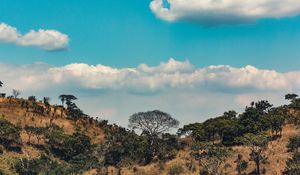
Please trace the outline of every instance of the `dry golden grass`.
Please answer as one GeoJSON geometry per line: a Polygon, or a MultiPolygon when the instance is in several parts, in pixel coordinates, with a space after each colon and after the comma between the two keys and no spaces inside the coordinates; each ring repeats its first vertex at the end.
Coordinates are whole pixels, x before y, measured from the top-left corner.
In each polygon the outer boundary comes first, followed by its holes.
{"type": "MultiPolygon", "coordinates": [[[[0,116],[4,115],[7,120],[17,125],[26,126],[26,125],[38,127],[44,127],[52,123],[53,123],[63,128],[66,133],[70,134],[74,133],[77,128],[83,131],[90,137],[93,143],[101,143],[104,138],[104,134],[101,128],[97,127],[94,123],[84,123],[84,121],[76,121],[68,119],[64,114],[61,117],[61,109],[58,109],[54,114],[54,107],[51,107],[51,115],[48,116],[34,113],[20,107],[20,100],[16,100],[14,99],[10,101],[8,99],[0,98],[0,116]]],[[[183,175],[199,175],[199,162],[191,158],[189,149],[179,151],[175,159],[164,163],[157,162],[146,166],[135,165],[129,168],[121,168],[122,175],[168,175],[169,169],[175,165],[179,165],[183,167],[184,171],[183,175]],[[194,168],[194,171],[190,170],[194,168]]],[[[281,173],[285,166],[286,160],[292,155],[287,150],[286,146],[290,137],[300,134],[300,130],[293,125],[289,124],[283,128],[282,137],[269,143],[266,153],[268,157],[268,163],[262,166],[266,171],[266,175],[276,175],[281,173]]],[[[15,160],[24,157],[38,157],[41,153],[27,144],[28,140],[28,136],[25,131],[21,131],[21,137],[23,144],[22,148],[23,152],[19,154],[18,153],[6,152],[0,156],[0,169],[3,169],[6,174],[12,175],[17,174],[9,169],[15,160]]],[[[249,148],[241,146],[235,146],[237,147],[232,147],[233,153],[231,157],[225,162],[231,165],[227,170],[228,174],[233,175],[237,174],[235,170],[236,165],[235,160],[238,154],[242,154],[245,160],[249,161],[249,166],[246,173],[249,173],[255,169],[254,163],[249,160],[249,148]]],[[[109,167],[109,174],[113,175],[117,173],[117,169],[113,167],[109,167]]],[[[97,174],[95,170],[91,170],[83,174],[86,175],[95,175],[97,174]]],[[[34,135],[31,139],[31,143],[37,143],[37,139],[34,135]]]]}

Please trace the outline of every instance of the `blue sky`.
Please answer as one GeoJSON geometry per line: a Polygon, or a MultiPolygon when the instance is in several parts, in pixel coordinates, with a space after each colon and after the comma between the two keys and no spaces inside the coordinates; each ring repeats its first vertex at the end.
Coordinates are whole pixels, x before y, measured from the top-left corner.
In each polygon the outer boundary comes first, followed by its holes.
{"type": "MultiPolygon", "coordinates": [[[[104,105],[103,109],[110,115],[113,121],[119,121],[121,112],[126,116],[133,112],[155,108],[161,108],[170,111],[179,116],[185,115],[189,116],[185,122],[197,121],[199,115],[208,116],[221,114],[222,110],[232,109],[241,110],[246,103],[237,104],[244,100],[256,100],[260,97],[272,99],[276,103],[282,102],[281,98],[286,91],[298,91],[298,84],[290,86],[284,86],[298,73],[300,65],[300,15],[299,1],[293,1],[290,8],[286,6],[280,9],[282,5],[273,0],[268,0],[270,3],[262,7],[266,12],[254,15],[242,16],[234,9],[224,6],[224,13],[219,16],[208,10],[205,16],[197,10],[183,9],[177,1],[170,2],[164,1],[164,5],[158,8],[149,5],[155,3],[159,4],[161,0],[67,0],[29,0],[25,1],[13,0],[0,0],[0,23],[16,28],[19,34],[24,35],[31,30],[55,30],[68,37],[63,44],[68,44],[67,48],[59,51],[44,45],[24,39],[11,42],[0,42],[0,63],[2,67],[16,66],[12,68],[26,75],[32,72],[39,73],[45,65],[47,71],[56,75],[62,70],[67,71],[76,67],[76,71],[67,74],[59,75],[67,77],[69,82],[75,85],[71,87],[64,84],[59,84],[59,89],[53,90],[45,88],[42,84],[40,89],[33,90],[24,85],[17,88],[22,90],[24,95],[35,93],[42,95],[47,93],[53,96],[59,93],[69,91],[76,93],[82,98],[81,104],[89,114],[97,115],[98,107],[93,105],[87,105],[87,101],[104,105]],[[189,82],[193,88],[189,89],[179,81],[173,82],[174,77],[164,81],[156,77],[153,81],[163,81],[164,85],[159,87],[154,82],[141,86],[130,85],[117,81],[110,80],[99,82],[108,67],[110,71],[115,72],[114,68],[121,72],[119,76],[124,77],[122,69],[131,68],[148,78],[154,74],[152,70],[160,72],[162,77],[173,73],[185,76],[188,72],[192,76],[203,70],[206,77],[209,72],[221,72],[220,79],[209,80],[197,79],[201,85],[189,82]],[[233,76],[240,72],[255,73],[249,82],[235,83],[230,84],[224,81],[224,75],[233,76]],[[198,102],[186,102],[190,106],[174,107],[169,104],[175,98],[181,100],[191,96],[200,94],[198,102]],[[224,97],[224,103],[219,104],[218,110],[210,106],[214,102],[207,100],[212,96],[224,97]],[[94,72],[85,77],[85,72],[79,75],[75,74],[83,70],[101,72],[99,76],[94,77],[94,72]],[[271,79],[279,83],[280,88],[273,90],[271,79]],[[268,11],[270,4],[278,9],[278,13],[268,11]],[[266,78],[257,81],[259,73],[265,73],[266,78]],[[82,63],[89,67],[82,69],[82,65],[68,66],[74,63],[82,63]],[[212,65],[228,65],[228,67],[207,68],[212,65]],[[236,103],[231,106],[226,103],[235,99],[236,103]],[[87,86],[80,85],[82,81],[90,82],[87,86]],[[165,13],[161,13],[160,9],[170,9],[165,13]],[[104,104],[99,98],[105,99],[108,104],[104,104]],[[146,68],[140,68],[140,64],[145,64],[146,68]],[[94,65],[108,66],[94,68],[94,65]],[[166,99],[158,103],[160,97],[166,99]],[[118,98],[116,94],[120,95],[123,99],[118,98]],[[128,99],[133,103],[127,104],[128,99]],[[81,79],[75,81],[75,77],[81,79]],[[260,81],[269,82],[264,84],[260,81]],[[144,106],[140,105],[142,101],[144,106]]],[[[10,80],[14,74],[8,70],[2,71],[0,78],[12,84],[4,90],[10,91],[16,83],[10,80]]],[[[247,6],[252,5],[260,7],[260,4],[241,4],[239,8],[248,10],[247,6]]],[[[126,70],[124,74],[131,77],[131,72],[126,70]]],[[[29,80],[26,76],[28,83],[39,78],[35,77],[29,80]]],[[[131,78],[128,80],[135,82],[140,79],[131,78]]],[[[60,81],[52,77],[53,82],[60,81]]],[[[120,123],[127,123],[124,118],[120,123]]]]}
{"type": "Polygon", "coordinates": [[[172,57],[181,60],[189,59],[194,65],[201,66],[225,64],[235,66],[243,66],[249,64],[262,68],[276,69],[282,71],[294,70],[300,66],[299,52],[300,38],[300,17],[260,20],[256,23],[223,27],[204,27],[200,25],[187,22],[179,22],[171,23],[157,19],[149,8],[149,0],[119,0],[113,1],[109,0],[93,1],[76,0],[72,1],[67,0],[51,1],[43,0],[39,1],[31,0],[26,1],[8,0],[1,0],[0,5],[0,17],[1,21],[17,28],[22,34],[32,29],[37,29],[41,28],[57,30],[67,34],[70,38],[70,44],[68,52],[47,52],[32,48],[24,48],[12,45],[0,44],[0,58],[2,62],[24,64],[22,63],[45,62],[56,65],[61,65],[74,62],[82,62],[92,64],[102,64],[119,67],[128,66],[135,66],[141,63],[155,65],[172,57]]]}

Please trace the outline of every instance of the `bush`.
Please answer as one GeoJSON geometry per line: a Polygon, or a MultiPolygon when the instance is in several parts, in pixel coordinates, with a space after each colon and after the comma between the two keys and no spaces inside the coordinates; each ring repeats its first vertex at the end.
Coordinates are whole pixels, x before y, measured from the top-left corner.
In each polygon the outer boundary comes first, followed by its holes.
{"type": "Polygon", "coordinates": [[[283,175],[296,175],[300,174],[300,153],[295,153],[292,158],[287,160],[285,169],[283,173],[283,175]]]}
{"type": "Polygon", "coordinates": [[[180,165],[173,165],[169,170],[168,175],[179,175],[183,173],[184,171],[183,167],[180,165]]]}
{"type": "Polygon", "coordinates": [[[21,145],[20,130],[22,130],[18,127],[17,127],[5,119],[1,117],[0,118],[0,144],[1,144],[7,149],[11,151],[15,151],[20,152],[21,150],[21,145]]]}
{"type": "Polygon", "coordinates": [[[70,174],[70,171],[67,165],[62,164],[56,161],[52,160],[48,157],[44,155],[41,156],[41,157],[34,159],[29,159],[23,158],[16,162],[13,168],[14,168],[17,173],[21,175],[28,175],[47,174],[55,174],[66,175],[70,174]]]}
{"type": "Polygon", "coordinates": [[[300,146],[300,136],[294,136],[296,137],[292,137],[289,139],[289,143],[288,143],[287,147],[289,151],[297,151],[300,146]]]}

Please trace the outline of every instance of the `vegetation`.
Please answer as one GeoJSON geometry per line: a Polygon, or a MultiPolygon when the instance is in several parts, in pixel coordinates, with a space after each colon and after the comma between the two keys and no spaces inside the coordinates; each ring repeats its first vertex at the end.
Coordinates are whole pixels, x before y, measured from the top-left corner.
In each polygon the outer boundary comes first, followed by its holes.
{"type": "MultiPolygon", "coordinates": [[[[12,97],[6,98],[1,95],[3,102],[0,102],[0,109],[3,113],[0,118],[0,175],[10,171],[14,173],[25,175],[44,174],[80,174],[91,171],[101,174],[122,174],[124,169],[129,170],[135,174],[147,174],[143,167],[161,167],[150,173],[175,175],[184,174],[218,175],[229,174],[235,171],[237,175],[248,174],[272,174],[265,169],[272,157],[268,148],[272,142],[280,143],[282,137],[285,137],[283,133],[284,127],[293,125],[298,127],[300,123],[300,100],[296,94],[287,94],[284,98],[290,101],[289,105],[275,107],[267,101],[252,102],[241,114],[231,110],[223,113],[223,115],[200,122],[185,125],[178,129],[177,134],[172,134],[179,125],[179,121],[167,113],[158,110],[136,113],[130,116],[128,130],[115,124],[110,124],[106,121],[86,115],[74,102],[77,98],[73,95],[60,94],[61,105],[51,105],[49,96],[39,100],[34,96],[30,96],[27,100],[19,99],[20,92],[14,89],[12,97]],[[8,163],[4,157],[9,155],[12,160],[8,168],[2,170],[2,164],[8,163]],[[27,156],[28,151],[33,155],[27,156]],[[10,117],[5,116],[4,113],[10,115],[10,117]]],[[[284,147],[288,150],[288,158],[281,173],[289,175],[300,174],[300,158],[298,150],[300,146],[300,139],[299,132],[286,140],[284,147]]],[[[4,85],[0,80],[0,86],[4,85]]]]}
{"type": "Polygon", "coordinates": [[[21,151],[21,145],[20,132],[20,128],[19,128],[15,126],[11,123],[2,117],[0,117],[0,144],[4,146],[7,149],[13,151],[21,151]]]}

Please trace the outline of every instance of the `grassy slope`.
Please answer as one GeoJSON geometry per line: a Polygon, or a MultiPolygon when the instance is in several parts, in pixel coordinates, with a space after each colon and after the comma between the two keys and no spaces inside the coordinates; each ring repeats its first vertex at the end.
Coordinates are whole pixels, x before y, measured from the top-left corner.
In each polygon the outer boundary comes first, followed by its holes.
{"type": "MultiPolygon", "coordinates": [[[[22,126],[28,125],[38,127],[45,126],[51,122],[63,127],[66,133],[71,134],[75,131],[75,126],[85,130],[86,134],[91,138],[93,143],[99,143],[103,141],[104,135],[102,130],[94,124],[83,125],[82,122],[76,122],[65,117],[66,116],[61,117],[61,111],[58,109],[55,115],[52,114],[48,116],[26,111],[26,110],[20,107],[20,100],[13,100],[9,102],[7,99],[0,98],[0,115],[4,115],[6,119],[15,124],[18,124],[22,126]]],[[[175,159],[165,163],[166,164],[153,163],[147,166],[132,166],[132,168],[122,168],[122,175],[132,175],[136,174],[153,175],[157,174],[166,175],[170,167],[178,164],[185,168],[185,173],[183,174],[190,175],[199,174],[199,163],[191,158],[189,149],[180,151],[175,159]],[[191,163],[196,167],[196,171],[193,173],[186,169],[186,163],[191,163]],[[137,171],[133,172],[133,167],[136,167],[137,171]]],[[[300,131],[299,129],[292,125],[286,125],[283,130],[282,134],[282,138],[272,142],[268,145],[267,154],[269,158],[267,164],[263,165],[266,169],[268,174],[281,174],[280,172],[284,169],[286,160],[292,155],[287,152],[286,146],[291,136],[299,135],[300,131]]],[[[26,144],[28,141],[28,137],[24,130],[21,134],[22,141],[24,146],[22,148],[23,152],[22,154],[7,152],[0,156],[0,169],[2,169],[8,174],[16,174],[9,168],[16,158],[17,159],[21,157],[36,157],[40,155],[40,152],[36,149],[26,144]]],[[[249,161],[249,150],[245,147],[239,146],[241,147],[233,147],[234,152],[231,158],[229,158],[227,162],[232,166],[226,170],[230,174],[236,174],[234,161],[239,153],[243,155],[245,160],[249,161]]],[[[249,162],[248,172],[255,169],[253,162],[249,162]]],[[[88,175],[96,174],[94,170],[84,173],[88,175]]],[[[109,169],[110,174],[115,174],[116,170],[113,168],[109,169]]],[[[36,138],[33,136],[31,141],[34,143],[37,142],[36,138]]],[[[54,113],[54,108],[51,106],[51,113],[54,113]]]]}

